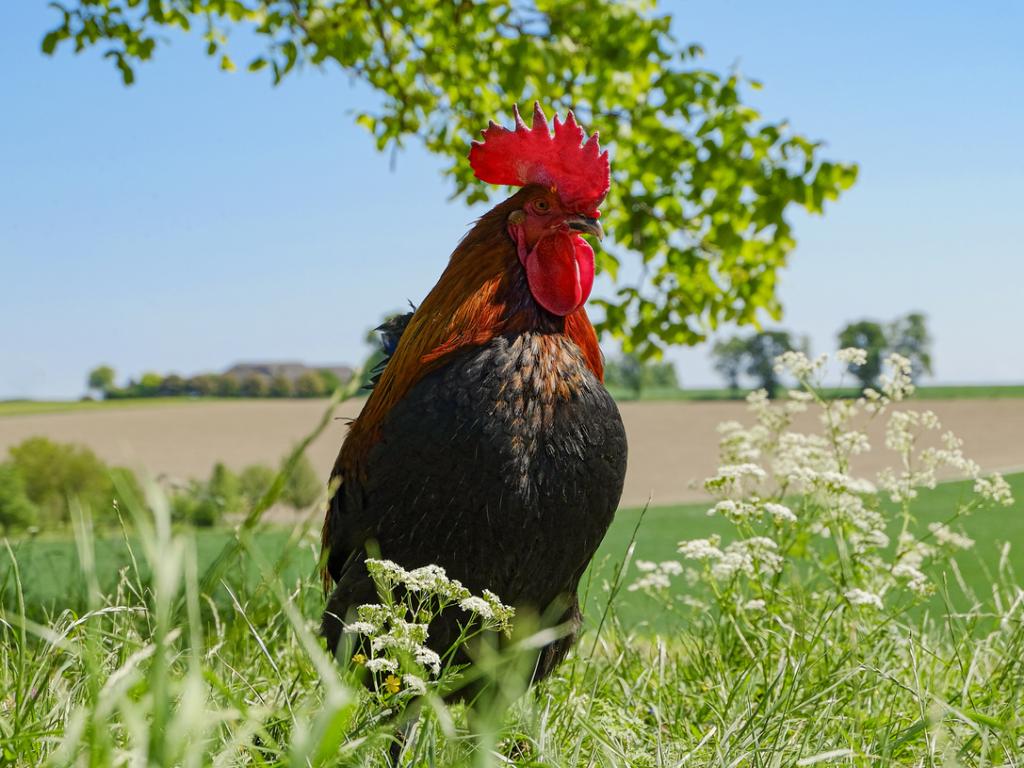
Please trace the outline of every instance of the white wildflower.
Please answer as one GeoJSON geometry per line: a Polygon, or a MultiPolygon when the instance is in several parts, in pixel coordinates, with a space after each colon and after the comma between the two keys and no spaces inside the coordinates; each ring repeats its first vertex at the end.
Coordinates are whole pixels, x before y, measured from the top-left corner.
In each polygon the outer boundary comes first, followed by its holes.
{"type": "Polygon", "coordinates": [[[364,665],[371,673],[394,672],[398,670],[398,663],[396,660],[384,657],[368,659],[364,665]]]}
{"type": "Polygon", "coordinates": [[[867,354],[866,350],[854,347],[849,347],[838,350],[835,355],[835,358],[838,362],[853,366],[864,366],[867,362],[867,354]]]}
{"type": "Polygon", "coordinates": [[[713,577],[723,581],[731,579],[739,573],[753,574],[753,562],[749,555],[743,552],[732,550],[723,553],[721,558],[712,565],[711,572],[713,577]]]}
{"type": "Polygon", "coordinates": [[[434,675],[439,675],[441,668],[441,660],[438,654],[431,649],[424,646],[416,649],[414,655],[416,662],[431,670],[434,675]]]}
{"type": "Polygon", "coordinates": [[[424,590],[435,591],[440,590],[447,586],[448,580],[446,572],[442,567],[432,564],[415,569],[407,574],[406,583],[408,589],[412,591],[417,591],[424,590]]]}
{"type": "Polygon", "coordinates": [[[780,374],[788,372],[795,378],[799,380],[805,380],[809,378],[823,367],[827,361],[827,355],[820,355],[812,361],[804,352],[790,350],[775,358],[774,365],[774,370],[780,374]]]}
{"type": "Polygon", "coordinates": [[[714,536],[710,538],[697,539],[679,542],[677,551],[686,559],[703,560],[717,559],[721,558],[723,554],[718,545],[720,541],[719,536],[714,536]]]}
{"type": "Polygon", "coordinates": [[[968,537],[952,530],[949,526],[942,523],[932,523],[927,526],[934,536],[937,542],[941,546],[947,546],[958,549],[967,549],[972,548],[975,542],[968,537]]]}
{"type": "Polygon", "coordinates": [[[372,625],[375,631],[381,630],[385,624],[389,622],[394,616],[392,610],[386,606],[375,604],[360,605],[356,609],[356,613],[360,621],[372,625]]]}
{"type": "Polygon", "coordinates": [[[396,637],[406,639],[414,643],[420,644],[426,641],[428,634],[428,625],[424,623],[413,622],[409,622],[402,619],[392,619],[391,633],[396,637]]]}
{"type": "Polygon", "coordinates": [[[796,522],[797,518],[790,508],[782,504],[769,502],[764,505],[764,510],[772,517],[775,522],[796,522]]]}
{"type": "Polygon", "coordinates": [[[368,558],[365,561],[366,569],[372,577],[377,578],[394,583],[400,583],[405,582],[408,577],[408,573],[404,568],[389,560],[383,560],[368,558]]]}
{"type": "Polygon", "coordinates": [[[405,674],[401,678],[405,688],[414,695],[423,695],[426,693],[427,689],[425,681],[421,678],[412,674],[405,674]]]}
{"type": "Polygon", "coordinates": [[[704,487],[709,493],[723,497],[743,495],[747,484],[754,483],[763,479],[767,476],[765,470],[753,463],[742,463],[721,466],[715,476],[705,480],[704,487]]]}
{"type": "Polygon", "coordinates": [[[902,562],[892,567],[892,572],[893,576],[906,581],[906,587],[919,596],[928,596],[932,591],[932,587],[929,583],[925,574],[915,567],[906,562],[902,562]]]}
{"type": "Polygon", "coordinates": [[[988,477],[980,477],[976,479],[974,486],[974,492],[979,495],[987,502],[1007,507],[1013,505],[1014,499],[1010,485],[1000,473],[994,473],[988,477]]]}
{"type": "Polygon", "coordinates": [[[511,606],[505,605],[496,594],[487,589],[483,589],[481,594],[483,598],[488,604],[491,610],[492,616],[492,621],[496,628],[505,630],[509,630],[509,623],[515,614],[515,609],[511,606]]]}
{"type": "Polygon", "coordinates": [[[742,607],[744,611],[753,612],[765,611],[766,604],[763,599],[751,599],[744,603],[742,607]]]}
{"type": "Polygon", "coordinates": [[[485,619],[489,619],[493,618],[493,612],[489,603],[481,597],[471,596],[460,601],[459,606],[464,610],[478,615],[485,619]]]}
{"type": "Polygon", "coordinates": [[[836,443],[841,453],[846,456],[858,455],[869,452],[871,448],[869,438],[864,432],[856,430],[851,430],[840,433],[836,438],[836,443]]]}
{"type": "Polygon", "coordinates": [[[373,624],[374,623],[363,621],[356,621],[344,626],[345,631],[356,634],[371,635],[378,631],[378,627],[373,624]]]}
{"type": "Polygon", "coordinates": [[[861,605],[874,607],[878,609],[882,609],[883,605],[881,597],[877,594],[856,588],[845,592],[844,597],[853,605],[861,605]]]}
{"type": "Polygon", "coordinates": [[[730,499],[726,499],[719,502],[707,512],[708,516],[721,515],[734,522],[739,522],[749,518],[757,513],[757,509],[753,504],[742,501],[735,501],[730,499]]]}
{"type": "Polygon", "coordinates": [[[783,558],[777,554],[778,545],[773,539],[763,536],[754,536],[732,543],[726,548],[726,552],[735,551],[741,552],[749,556],[756,565],[760,566],[761,570],[771,573],[777,573],[783,569],[783,558]]]}
{"type": "Polygon", "coordinates": [[[628,587],[628,591],[660,591],[668,589],[671,584],[669,577],[665,574],[658,571],[647,573],[628,587]]]}
{"type": "Polygon", "coordinates": [[[669,560],[656,563],[649,561],[637,561],[636,566],[643,574],[640,578],[628,587],[628,591],[636,591],[655,592],[667,590],[671,584],[671,577],[682,575],[684,571],[683,566],[677,561],[669,560]]]}
{"type": "Polygon", "coordinates": [[[889,371],[880,377],[882,392],[893,401],[898,402],[913,394],[915,389],[912,379],[912,364],[908,359],[896,353],[891,353],[886,361],[889,371]]]}

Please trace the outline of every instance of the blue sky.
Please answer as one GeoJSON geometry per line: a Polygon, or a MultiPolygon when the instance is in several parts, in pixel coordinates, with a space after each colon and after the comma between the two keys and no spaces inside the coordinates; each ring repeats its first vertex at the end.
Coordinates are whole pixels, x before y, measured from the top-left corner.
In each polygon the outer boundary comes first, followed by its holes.
{"type": "MultiPolygon", "coordinates": [[[[437,161],[413,147],[394,158],[379,154],[348,112],[373,97],[338,73],[307,71],[274,89],[265,75],[222,74],[195,39],[177,39],[137,72],[137,85],[124,89],[112,66],[96,53],[43,57],[38,44],[53,17],[43,2],[11,4],[0,32],[0,291],[0,397],[69,397],[82,393],[85,372],[100,361],[112,364],[123,377],[154,369],[188,374],[254,358],[339,362],[361,360],[365,330],[385,312],[426,294],[476,212],[447,200],[451,189],[437,161]]],[[[1024,279],[1024,251],[1020,234],[1024,123],[1024,3],[687,1],[661,4],[674,15],[677,37],[705,45],[708,65],[722,70],[734,65],[766,85],[750,99],[770,119],[788,118],[799,132],[827,142],[827,156],[861,163],[861,181],[823,218],[795,217],[799,245],[781,282],[785,327],[810,335],[815,351],[828,350],[844,321],[865,316],[887,319],[916,308],[929,314],[935,339],[936,382],[1022,382],[1024,373],[1017,318],[1024,279]]],[[[715,384],[704,347],[670,352],[686,385],[715,384]]]]}

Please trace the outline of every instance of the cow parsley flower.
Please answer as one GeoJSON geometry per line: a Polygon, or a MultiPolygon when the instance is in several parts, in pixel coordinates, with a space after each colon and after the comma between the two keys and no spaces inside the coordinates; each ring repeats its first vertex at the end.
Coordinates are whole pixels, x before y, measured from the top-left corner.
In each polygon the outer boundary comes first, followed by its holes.
{"type": "Polygon", "coordinates": [[[370,622],[362,621],[358,621],[344,625],[345,631],[355,634],[372,635],[378,630],[378,626],[370,622]]]}
{"type": "Polygon", "coordinates": [[[665,574],[658,571],[645,574],[627,587],[628,591],[638,591],[653,592],[667,590],[671,584],[669,577],[665,574]]]}
{"type": "Polygon", "coordinates": [[[718,547],[720,540],[718,536],[714,536],[710,538],[696,539],[679,542],[677,550],[685,559],[704,560],[720,559],[724,553],[718,547]]]}
{"type": "Polygon", "coordinates": [[[426,682],[421,678],[412,674],[403,674],[401,680],[407,691],[415,695],[422,695],[426,694],[427,690],[426,682]]]}
{"type": "Polygon", "coordinates": [[[882,391],[891,401],[896,402],[902,401],[914,393],[915,389],[912,378],[912,365],[909,359],[896,353],[891,353],[885,361],[889,370],[880,377],[882,391]]]}
{"type": "Polygon", "coordinates": [[[799,380],[806,380],[822,369],[827,361],[827,355],[820,355],[812,361],[804,352],[790,350],[775,358],[774,365],[775,372],[780,374],[788,372],[795,378],[799,380]]]}
{"type": "Polygon", "coordinates": [[[907,588],[920,596],[926,596],[931,593],[932,589],[924,573],[912,565],[906,562],[900,562],[892,568],[892,576],[906,581],[907,588]]]}
{"type": "Polygon", "coordinates": [[[974,546],[974,540],[966,536],[956,532],[943,523],[932,523],[927,526],[934,536],[940,546],[947,546],[957,549],[968,549],[974,546]]]}
{"type": "Polygon", "coordinates": [[[765,470],[753,463],[742,463],[722,466],[714,476],[705,480],[704,487],[709,493],[723,498],[740,496],[744,494],[746,485],[762,480],[767,476],[765,470]]]}
{"type": "Polygon", "coordinates": [[[426,647],[420,647],[415,650],[414,658],[416,662],[431,670],[434,675],[439,675],[441,668],[441,660],[439,655],[431,649],[426,647]]]}
{"type": "Polygon", "coordinates": [[[708,516],[721,515],[734,522],[739,522],[747,519],[757,514],[758,511],[755,505],[745,501],[737,501],[729,499],[725,499],[717,503],[707,512],[708,516]]]}
{"type": "Polygon", "coordinates": [[[485,619],[493,618],[493,612],[487,601],[480,597],[470,596],[460,601],[459,606],[465,611],[477,614],[485,619]]]}
{"type": "Polygon", "coordinates": [[[873,607],[878,609],[882,609],[883,605],[881,597],[874,593],[857,588],[845,591],[844,596],[852,605],[873,607]]]}
{"type": "Polygon", "coordinates": [[[364,665],[371,673],[390,672],[395,672],[398,668],[398,662],[394,659],[383,657],[379,657],[366,660],[364,665]]]}
{"type": "Polygon", "coordinates": [[[628,591],[660,592],[668,589],[671,585],[671,578],[683,574],[684,570],[682,565],[677,561],[669,560],[658,563],[640,560],[636,563],[636,567],[643,575],[628,587],[628,591]]]}
{"type": "Polygon", "coordinates": [[[764,510],[772,517],[775,522],[796,522],[797,518],[790,508],[782,504],[769,502],[764,505],[764,510]]]}
{"type": "Polygon", "coordinates": [[[864,366],[867,362],[867,354],[866,350],[854,347],[849,347],[838,350],[835,355],[835,359],[841,363],[853,366],[864,366]]]}
{"type": "Polygon", "coordinates": [[[1000,473],[994,473],[987,477],[978,477],[975,481],[974,492],[990,503],[1009,507],[1015,502],[1010,485],[1000,473]]]}

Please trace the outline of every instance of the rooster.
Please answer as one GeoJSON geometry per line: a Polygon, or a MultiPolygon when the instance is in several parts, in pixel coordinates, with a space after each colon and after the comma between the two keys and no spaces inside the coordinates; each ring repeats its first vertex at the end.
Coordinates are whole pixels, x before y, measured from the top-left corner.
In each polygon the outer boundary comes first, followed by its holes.
{"type": "MultiPolygon", "coordinates": [[[[321,627],[331,650],[337,652],[345,621],[356,606],[377,601],[365,564],[367,547],[408,569],[436,563],[476,594],[487,588],[507,603],[567,628],[538,654],[533,680],[545,678],[567,653],[581,623],[577,586],[610,524],[620,498],[626,467],[626,437],[617,407],[603,384],[603,361],[596,334],[584,308],[594,280],[594,251],[582,235],[603,236],[598,209],[609,188],[609,154],[600,150],[596,133],[587,138],[571,112],[551,128],[538,104],[529,129],[516,109],[512,131],[491,123],[470,149],[469,161],[478,180],[523,188],[482,216],[457,247],[439,281],[413,313],[394,320],[384,329],[389,356],[360,415],[351,425],[332,472],[333,491],[323,530],[325,585],[331,590],[321,627]]],[[[458,635],[460,614],[432,622],[429,643],[442,655],[458,635]]]]}

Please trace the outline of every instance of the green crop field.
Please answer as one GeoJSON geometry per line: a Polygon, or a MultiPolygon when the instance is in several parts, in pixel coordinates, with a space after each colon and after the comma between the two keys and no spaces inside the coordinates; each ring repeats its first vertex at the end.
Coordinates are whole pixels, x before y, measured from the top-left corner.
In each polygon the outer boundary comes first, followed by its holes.
{"type": "MultiPolygon", "coordinates": [[[[130,398],[107,400],[61,401],[14,400],[0,401],[0,417],[49,413],[84,411],[101,411],[111,409],[157,407],[172,405],[248,401],[245,398],[191,397],[154,397],[150,398],[130,398]]],[[[920,386],[916,394],[916,399],[966,399],[1017,398],[1024,397],[1024,385],[953,385],[949,386],[920,386]]],[[[713,401],[742,399],[746,392],[736,394],[722,388],[649,388],[642,392],[640,399],[646,401],[713,401]]],[[[850,388],[823,390],[830,397],[855,397],[859,394],[857,390],[850,388]]],[[[612,394],[619,400],[630,400],[636,397],[630,392],[620,388],[611,387],[612,394]]]]}
{"type": "Polygon", "coordinates": [[[56,400],[52,401],[40,400],[12,400],[0,401],[0,417],[71,412],[105,411],[121,409],[157,407],[218,402],[231,402],[248,401],[243,398],[226,398],[206,397],[202,398],[184,397],[154,397],[152,398],[130,398],[107,400],[82,400],[74,401],[56,400]]]}
{"type": "MultiPolygon", "coordinates": [[[[917,388],[914,397],[918,400],[949,399],[984,399],[1019,398],[1024,397],[1024,385],[947,385],[929,386],[925,385],[917,388]]],[[[746,390],[734,393],[727,389],[715,388],[650,388],[642,391],[640,399],[644,401],[663,401],[668,400],[691,401],[714,401],[742,399],[747,394],[746,390]]],[[[821,391],[824,396],[835,398],[853,398],[859,396],[859,390],[852,388],[826,388],[821,391]]],[[[636,399],[634,394],[621,388],[609,387],[612,393],[618,400],[627,400],[636,399]]]]}
{"type": "MultiPolygon", "coordinates": [[[[703,538],[716,534],[728,538],[731,527],[723,518],[707,516],[707,503],[619,511],[595,559],[594,569],[583,585],[590,593],[587,615],[591,619],[606,599],[601,584],[612,581],[636,530],[634,559],[660,561],[678,558],[675,545],[682,539],[703,538]]],[[[10,546],[19,563],[24,596],[31,614],[39,618],[68,607],[80,609],[86,604],[85,584],[80,575],[79,555],[74,541],[68,536],[47,536],[12,541],[10,546]]],[[[982,511],[961,521],[965,532],[976,541],[975,546],[958,558],[958,566],[966,583],[984,598],[992,581],[992,564],[998,561],[1003,543],[1011,543],[1010,562],[1017,573],[1024,574],[1024,516],[1000,509],[982,511]]],[[[318,523],[314,520],[301,544],[290,543],[296,531],[278,526],[267,526],[256,535],[255,542],[269,561],[276,563],[286,584],[309,576],[313,571],[311,549],[316,549],[318,523]]],[[[96,570],[101,589],[112,590],[121,569],[131,564],[131,537],[107,535],[96,540],[96,570]]],[[[917,515],[919,526],[946,521],[959,500],[971,489],[969,483],[953,482],[939,485],[936,489],[922,491],[917,515]]],[[[228,529],[193,529],[199,570],[203,571],[234,534],[228,529]]],[[[629,622],[649,621],[651,602],[643,593],[624,591],[618,606],[622,617],[629,622]]],[[[6,601],[12,600],[12,577],[9,552],[0,550],[0,587],[6,601]]],[[[1024,498],[1024,473],[1007,477],[1017,497],[1024,498]]],[[[244,560],[234,575],[247,575],[244,560]]],[[[635,573],[626,573],[627,583],[635,573]]],[[[250,577],[257,578],[254,565],[250,577]]]]}

